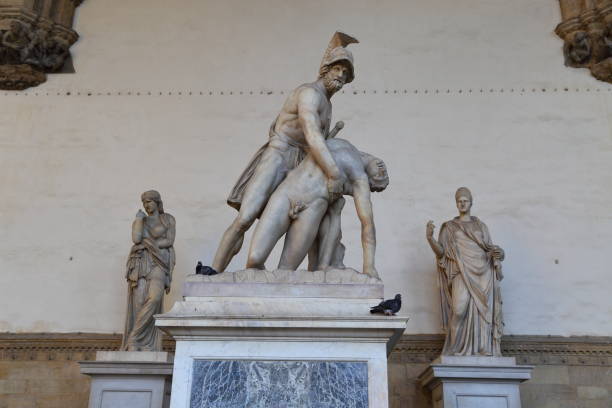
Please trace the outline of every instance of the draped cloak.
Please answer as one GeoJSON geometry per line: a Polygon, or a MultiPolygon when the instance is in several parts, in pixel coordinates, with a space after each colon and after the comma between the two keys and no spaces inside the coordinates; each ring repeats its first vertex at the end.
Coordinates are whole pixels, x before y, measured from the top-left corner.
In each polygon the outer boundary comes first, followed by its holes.
{"type": "Polygon", "coordinates": [[[501,262],[492,258],[493,245],[487,227],[476,217],[472,217],[470,221],[461,221],[457,218],[444,223],[440,229],[439,240],[444,249],[444,254],[437,262],[441,299],[443,326],[447,333],[443,351],[444,355],[501,355],[500,344],[503,324],[501,310],[501,295],[499,284],[501,277],[501,262]]]}
{"type": "MultiPolygon", "coordinates": [[[[285,168],[280,170],[285,175],[289,171],[295,168],[303,160],[306,155],[307,145],[299,142],[283,134],[279,134],[274,130],[278,119],[278,116],[269,127],[269,141],[259,149],[252,158],[234,186],[227,200],[227,204],[239,211],[242,203],[243,196],[257,169],[261,162],[266,159],[265,154],[269,148],[274,148],[283,156],[285,168]]],[[[281,182],[284,177],[278,177],[276,181],[277,186],[281,182]]]]}
{"type": "MultiPolygon", "coordinates": [[[[141,243],[132,245],[126,266],[126,277],[128,281],[128,296],[126,320],[121,350],[131,349],[149,351],[161,351],[161,337],[158,330],[154,324],[154,315],[162,312],[164,290],[170,287],[175,260],[175,252],[173,247],[159,249],[154,241],[155,238],[146,223],[143,227],[143,239],[141,243]]],[[[160,221],[167,231],[171,223],[169,214],[162,213],[159,217],[160,221]]]]}

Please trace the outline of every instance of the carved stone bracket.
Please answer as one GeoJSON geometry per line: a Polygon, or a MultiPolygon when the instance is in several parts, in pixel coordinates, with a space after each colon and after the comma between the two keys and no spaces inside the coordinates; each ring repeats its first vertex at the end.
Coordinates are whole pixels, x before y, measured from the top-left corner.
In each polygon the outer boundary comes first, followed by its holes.
{"type": "Polygon", "coordinates": [[[45,74],[60,71],[69,55],[69,48],[78,40],[78,35],[72,28],[75,9],[83,0],[0,0],[0,89],[20,90],[39,85],[47,79],[45,74]]]}
{"type": "Polygon", "coordinates": [[[559,0],[563,20],[555,29],[556,34],[564,40],[564,47],[565,65],[578,68],[588,68],[595,78],[612,84],[612,0],[559,0]]]}

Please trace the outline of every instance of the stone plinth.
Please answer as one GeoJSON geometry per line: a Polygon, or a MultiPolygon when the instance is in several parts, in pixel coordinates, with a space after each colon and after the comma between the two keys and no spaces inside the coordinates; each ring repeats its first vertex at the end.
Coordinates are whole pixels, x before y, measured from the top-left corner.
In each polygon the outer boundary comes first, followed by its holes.
{"type": "Polygon", "coordinates": [[[455,356],[454,356],[441,356],[432,363],[419,377],[421,384],[432,392],[433,408],[521,408],[519,384],[531,378],[531,372],[534,366],[522,365],[516,365],[514,357],[455,356]]]}
{"type": "Polygon", "coordinates": [[[238,406],[261,407],[298,407],[321,406],[322,401],[333,401],[336,407],[388,407],[387,357],[406,326],[408,317],[371,315],[368,309],[382,301],[383,285],[380,281],[350,270],[323,272],[258,271],[248,270],[214,276],[189,276],[184,286],[184,301],[176,303],[170,312],[156,316],[156,325],[176,339],[176,353],[173,377],[171,408],[208,408],[238,406]]]}
{"type": "Polygon", "coordinates": [[[123,352],[97,351],[96,360],[80,362],[81,372],[92,377],[89,404],[89,408],[167,408],[169,404],[169,396],[173,363],[173,356],[165,352],[123,352]]]}

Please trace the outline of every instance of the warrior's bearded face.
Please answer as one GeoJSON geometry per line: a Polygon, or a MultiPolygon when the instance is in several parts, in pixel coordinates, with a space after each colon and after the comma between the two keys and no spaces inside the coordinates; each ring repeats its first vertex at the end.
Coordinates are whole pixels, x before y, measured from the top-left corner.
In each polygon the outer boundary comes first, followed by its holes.
{"type": "Polygon", "coordinates": [[[331,65],[323,77],[324,85],[327,91],[332,94],[340,90],[348,80],[350,67],[349,67],[347,62],[340,61],[332,65],[331,65]]]}

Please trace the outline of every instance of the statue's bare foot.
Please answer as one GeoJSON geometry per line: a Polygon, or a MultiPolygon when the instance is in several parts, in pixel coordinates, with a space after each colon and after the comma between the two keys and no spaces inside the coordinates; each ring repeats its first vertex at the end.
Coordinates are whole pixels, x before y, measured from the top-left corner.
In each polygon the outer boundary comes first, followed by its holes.
{"type": "Polygon", "coordinates": [[[379,275],[376,269],[374,268],[370,268],[372,269],[365,269],[363,273],[371,277],[376,279],[380,279],[379,275]]]}

